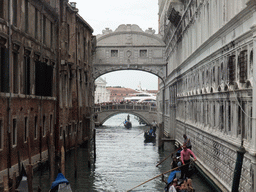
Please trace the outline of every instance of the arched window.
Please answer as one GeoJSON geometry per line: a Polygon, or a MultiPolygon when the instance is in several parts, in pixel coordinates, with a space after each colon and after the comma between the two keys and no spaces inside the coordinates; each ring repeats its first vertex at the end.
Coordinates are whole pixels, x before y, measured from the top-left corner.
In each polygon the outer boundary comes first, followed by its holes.
{"type": "Polygon", "coordinates": [[[239,79],[240,83],[245,83],[245,82],[247,78],[247,50],[245,50],[241,52],[239,56],[238,61],[239,79]]]}
{"type": "Polygon", "coordinates": [[[250,55],[250,62],[249,60],[250,64],[249,66],[250,68],[249,69],[250,77],[254,76],[253,75],[253,50],[251,50],[250,55]]]}
{"type": "Polygon", "coordinates": [[[235,55],[233,55],[229,57],[228,62],[228,71],[229,83],[230,83],[232,84],[235,80],[235,73],[236,75],[235,64],[236,60],[235,55]]]}

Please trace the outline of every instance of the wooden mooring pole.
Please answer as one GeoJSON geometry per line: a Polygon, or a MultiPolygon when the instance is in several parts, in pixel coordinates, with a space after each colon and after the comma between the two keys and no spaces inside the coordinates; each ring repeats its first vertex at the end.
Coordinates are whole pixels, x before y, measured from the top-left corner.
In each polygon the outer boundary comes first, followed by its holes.
{"type": "Polygon", "coordinates": [[[61,148],[61,172],[65,177],[65,150],[63,145],[61,148]]]}

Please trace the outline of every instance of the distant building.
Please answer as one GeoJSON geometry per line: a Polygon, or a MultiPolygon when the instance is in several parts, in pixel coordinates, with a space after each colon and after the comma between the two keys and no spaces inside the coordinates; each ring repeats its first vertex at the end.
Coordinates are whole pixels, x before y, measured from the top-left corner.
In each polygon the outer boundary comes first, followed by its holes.
{"type": "Polygon", "coordinates": [[[97,103],[109,102],[110,100],[110,91],[106,89],[106,85],[107,83],[105,79],[104,81],[104,79],[100,77],[95,80],[95,87],[96,85],[95,93],[94,102],[97,103]]]}
{"type": "Polygon", "coordinates": [[[107,87],[107,90],[111,91],[110,92],[110,101],[115,101],[119,102],[123,100],[124,100],[124,98],[131,95],[132,94],[137,93],[139,92],[135,90],[130,88],[118,87],[107,87]]]}

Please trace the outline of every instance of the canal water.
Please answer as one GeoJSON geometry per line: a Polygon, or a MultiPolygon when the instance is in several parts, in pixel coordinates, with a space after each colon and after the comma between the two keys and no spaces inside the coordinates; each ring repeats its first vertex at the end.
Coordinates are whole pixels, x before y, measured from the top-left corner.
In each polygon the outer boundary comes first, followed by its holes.
{"type": "MultiPolygon", "coordinates": [[[[104,125],[96,129],[96,161],[91,164],[91,168],[88,168],[87,150],[83,148],[78,149],[78,169],[77,178],[74,177],[74,157],[73,152],[66,155],[66,178],[70,181],[72,190],[76,192],[119,192],[126,191],[170,169],[170,158],[156,168],[156,164],[170,154],[170,151],[159,151],[155,143],[144,143],[144,131],[149,129],[149,127],[142,125],[141,126],[132,114],[130,116],[133,127],[129,129],[124,128],[123,123],[124,120],[127,116],[127,114],[118,114],[107,121],[104,125]]],[[[49,174],[48,170],[41,172],[37,172],[34,174],[33,185],[35,192],[38,186],[40,185],[43,192],[48,191],[50,187],[49,174]]],[[[133,190],[134,191],[160,192],[164,191],[165,184],[161,180],[161,176],[144,184],[133,190]]],[[[204,180],[195,173],[192,177],[193,184],[196,191],[203,192],[211,192],[212,190],[204,180]]],[[[167,180],[168,174],[165,175],[167,180]]]]}

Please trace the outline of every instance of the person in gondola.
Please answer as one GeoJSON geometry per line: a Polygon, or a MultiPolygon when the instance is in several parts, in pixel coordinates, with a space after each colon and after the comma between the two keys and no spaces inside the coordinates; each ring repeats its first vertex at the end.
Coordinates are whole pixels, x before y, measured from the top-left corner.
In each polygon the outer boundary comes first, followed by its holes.
{"type": "Polygon", "coordinates": [[[156,131],[157,125],[157,123],[154,119],[152,123],[152,124],[154,132],[156,131]]]}
{"type": "Polygon", "coordinates": [[[149,135],[154,136],[155,134],[155,133],[152,127],[151,128],[150,126],[149,135]]]}

